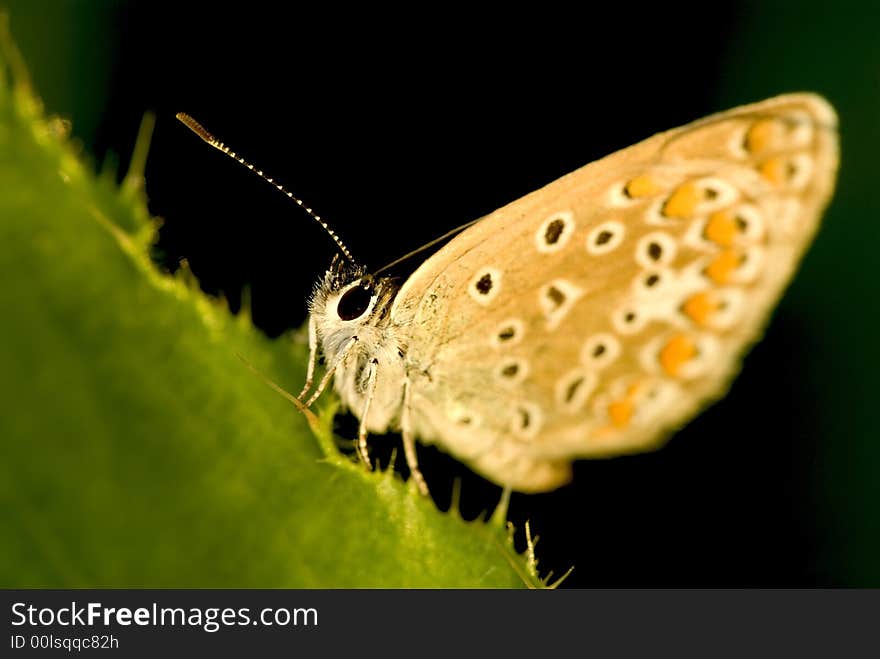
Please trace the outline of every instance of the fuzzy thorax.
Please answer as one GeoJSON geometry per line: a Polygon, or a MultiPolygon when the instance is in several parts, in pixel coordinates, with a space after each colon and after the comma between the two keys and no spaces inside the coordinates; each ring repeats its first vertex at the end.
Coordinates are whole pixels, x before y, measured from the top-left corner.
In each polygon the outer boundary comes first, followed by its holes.
{"type": "Polygon", "coordinates": [[[391,321],[390,308],[399,288],[392,278],[372,278],[363,267],[347,265],[336,259],[316,286],[309,304],[311,318],[315,325],[318,345],[328,368],[334,368],[334,386],[344,406],[359,416],[364,404],[371,367],[377,371],[376,386],[366,424],[370,432],[384,432],[398,427],[403,396],[405,346],[399,341],[391,321]]]}

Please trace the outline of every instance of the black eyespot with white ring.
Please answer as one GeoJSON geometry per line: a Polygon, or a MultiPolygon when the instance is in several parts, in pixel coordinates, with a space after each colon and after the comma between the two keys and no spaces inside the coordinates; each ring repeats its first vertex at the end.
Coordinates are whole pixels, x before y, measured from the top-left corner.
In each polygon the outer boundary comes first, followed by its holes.
{"type": "Polygon", "coordinates": [[[626,306],[619,309],[612,314],[612,323],[615,330],[622,335],[631,335],[640,332],[645,326],[648,320],[644,312],[637,306],[626,306]]]}
{"type": "Polygon", "coordinates": [[[497,296],[500,290],[502,277],[501,271],[496,268],[490,267],[483,267],[475,273],[468,285],[468,293],[472,299],[482,305],[486,305],[497,296]]]}
{"type": "Polygon", "coordinates": [[[659,265],[664,265],[668,264],[674,260],[676,255],[676,243],[674,238],[670,235],[664,232],[657,231],[648,234],[642,237],[637,244],[636,248],[635,257],[638,264],[647,269],[659,265]]]}
{"type": "Polygon", "coordinates": [[[552,253],[561,250],[568,242],[575,229],[574,217],[571,211],[563,211],[546,218],[539,227],[535,235],[535,242],[538,251],[542,253],[552,253]]]}
{"type": "Polygon", "coordinates": [[[610,220],[603,223],[591,230],[587,237],[586,244],[587,252],[592,255],[598,255],[605,254],[612,251],[618,247],[623,240],[625,232],[624,226],[622,222],[614,220],[610,220]]]}
{"type": "Polygon", "coordinates": [[[583,345],[581,352],[581,359],[582,363],[592,369],[601,369],[615,361],[621,352],[621,347],[620,343],[616,337],[609,333],[600,333],[588,338],[583,345]]]}

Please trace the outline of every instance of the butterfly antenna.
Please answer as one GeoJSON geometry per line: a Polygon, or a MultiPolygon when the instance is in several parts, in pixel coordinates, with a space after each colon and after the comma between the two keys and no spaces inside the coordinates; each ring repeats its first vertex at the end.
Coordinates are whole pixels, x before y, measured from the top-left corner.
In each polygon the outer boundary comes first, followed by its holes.
{"type": "Polygon", "coordinates": [[[478,220],[474,220],[457,227],[409,252],[373,272],[372,275],[375,276],[393,267],[419,253],[454,235],[475,224],[478,220]]]}
{"type": "Polygon", "coordinates": [[[180,111],[175,117],[197,135],[205,142],[246,167],[267,182],[271,184],[299,206],[324,228],[344,256],[351,264],[356,265],[355,261],[349,250],[334,231],[328,225],[325,221],[301,200],[288,191],[280,184],[260,170],[256,168],[216,138],[191,116],[180,111]]]}

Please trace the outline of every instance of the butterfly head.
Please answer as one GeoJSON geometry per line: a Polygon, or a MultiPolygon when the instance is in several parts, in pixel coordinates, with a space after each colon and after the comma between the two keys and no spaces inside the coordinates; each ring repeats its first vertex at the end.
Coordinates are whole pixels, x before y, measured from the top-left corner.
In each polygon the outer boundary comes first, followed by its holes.
{"type": "Polygon", "coordinates": [[[387,325],[390,307],[399,286],[389,277],[373,277],[364,267],[347,262],[337,256],[315,288],[309,304],[310,315],[315,319],[318,333],[325,345],[332,352],[334,347],[344,344],[352,337],[387,325]]]}

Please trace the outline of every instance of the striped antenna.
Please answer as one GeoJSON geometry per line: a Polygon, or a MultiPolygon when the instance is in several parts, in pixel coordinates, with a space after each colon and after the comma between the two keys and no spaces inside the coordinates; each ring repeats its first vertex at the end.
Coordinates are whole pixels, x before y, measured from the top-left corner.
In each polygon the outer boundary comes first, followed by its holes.
{"type": "Polygon", "coordinates": [[[199,123],[188,114],[180,112],[175,117],[207,143],[243,165],[276,188],[299,206],[324,228],[341,252],[350,263],[357,264],[346,246],[325,221],[301,200],[288,191],[280,184],[260,170],[256,168],[216,138],[199,123]]]}

